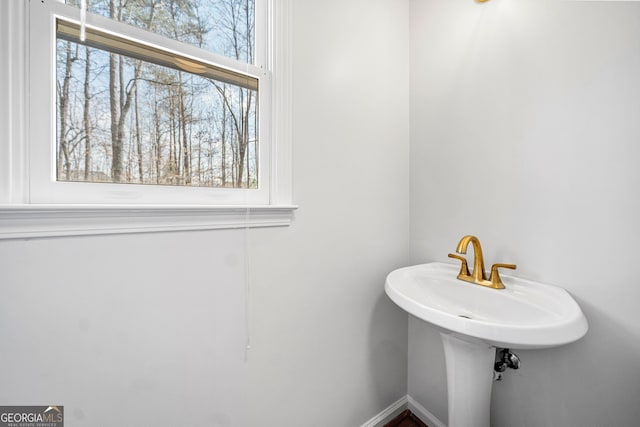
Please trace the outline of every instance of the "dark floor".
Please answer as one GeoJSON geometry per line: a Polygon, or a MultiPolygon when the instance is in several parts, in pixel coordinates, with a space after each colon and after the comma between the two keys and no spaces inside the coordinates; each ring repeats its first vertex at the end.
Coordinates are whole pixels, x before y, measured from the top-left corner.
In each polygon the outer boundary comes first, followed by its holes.
{"type": "Polygon", "coordinates": [[[429,427],[424,423],[408,409],[401,413],[395,418],[385,425],[384,427],[429,427]]]}

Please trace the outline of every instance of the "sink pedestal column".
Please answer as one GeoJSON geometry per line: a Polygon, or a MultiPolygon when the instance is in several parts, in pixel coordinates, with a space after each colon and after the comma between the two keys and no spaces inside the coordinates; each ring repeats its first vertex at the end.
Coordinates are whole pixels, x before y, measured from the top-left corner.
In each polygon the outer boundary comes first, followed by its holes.
{"type": "Polygon", "coordinates": [[[448,427],[490,427],[490,410],[491,392],[493,381],[493,370],[496,348],[485,343],[480,342],[474,343],[461,340],[450,334],[441,333],[445,356],[448,391],[448,427]]]}

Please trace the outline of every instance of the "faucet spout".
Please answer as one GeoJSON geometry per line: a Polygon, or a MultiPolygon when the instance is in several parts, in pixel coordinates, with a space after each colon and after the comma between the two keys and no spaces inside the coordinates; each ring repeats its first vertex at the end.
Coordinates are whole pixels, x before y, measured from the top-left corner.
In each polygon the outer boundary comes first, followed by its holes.
{"type": "Polygon", "coordinates": [[[498,272],[498,268],[503,268],[516,269],[516,264],[494,264],[491,269],[491,274],[488,280],[485,272],[482,248],[478,238],[472,235],[466,235],[458,243],[456,250],[457,254],[466,254],[469,244],[473,244],[474,255],[473,272],[469,273],[466,258],[460,256],[455,254],[448,254],[450,258],[458,259],[462,263],[460,271],[457,278],[461,280],[495,289],[504,289],[505,287],[498,272]]]}
{"type": "Polygon", "coordinates": [[[460,254],[466,254],[469,243],[473,244],[474,256],[473,270],[470,276],[475,283],[481,282],[486,280],[484,262],[482,248],[479,239],[472,235],[466,235],[460,240],[456,249],[456,252],[460,254]]]}

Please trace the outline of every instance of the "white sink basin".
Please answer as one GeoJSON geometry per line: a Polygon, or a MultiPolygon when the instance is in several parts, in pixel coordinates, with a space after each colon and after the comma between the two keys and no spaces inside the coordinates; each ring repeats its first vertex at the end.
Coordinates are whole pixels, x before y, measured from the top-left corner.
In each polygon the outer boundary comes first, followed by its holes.
{"type": "Polygon", "coordinates": [[[584,336],[588,328],[587,321],[578,305],[565,289],[506,275],[501,275],[506,289],[495,290],[456,279],[460,266],[441,263],[428,263],[395,270],[388,275],[385,286],[386,293],[394,302],[409,313],[438,327],[442,332],[454,335],[463,340],[480,340],[494,347],[525,349],[552,347],[570,343],[584,336]]]}

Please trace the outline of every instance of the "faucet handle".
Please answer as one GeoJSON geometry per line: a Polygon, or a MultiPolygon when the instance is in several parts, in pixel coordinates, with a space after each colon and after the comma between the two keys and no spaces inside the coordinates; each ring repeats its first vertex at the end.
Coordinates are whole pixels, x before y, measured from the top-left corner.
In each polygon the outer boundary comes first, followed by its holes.
{"type": "Polygon", "coordinates": [[[469,277],[470,275],[468,268],[467,260],[463,257],[459,255],[450,253],[449,252],[448,257],[460,260],[461,261],[461,265],[460,272],[459,271],[458,277],[463,276],[465,276],[469,277]]]}
{"type": "Polygon", "coordinates": [[[502,264],[498,263],[492,265],[489,280],[494,288],[500,289],[504,289],[504,285],[499,275],[498,268],[506,268],[516,270],[516,264],[502,264]]]}

